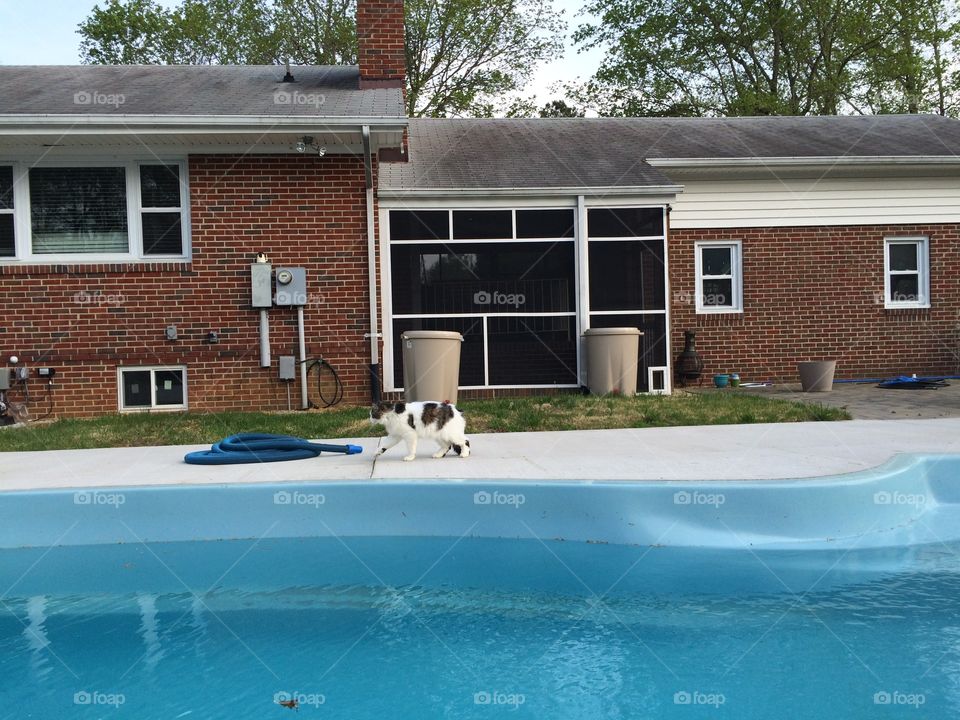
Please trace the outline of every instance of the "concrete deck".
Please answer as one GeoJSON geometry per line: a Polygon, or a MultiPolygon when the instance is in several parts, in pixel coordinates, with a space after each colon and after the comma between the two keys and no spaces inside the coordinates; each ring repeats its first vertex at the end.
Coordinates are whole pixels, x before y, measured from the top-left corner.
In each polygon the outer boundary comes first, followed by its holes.
{"type": "Polygon", "coordinates": [[[500,434],[471,436],[473,455],[465,460],[451,455],[438,461],[429,456],[436,450],[432,442],[422,442],[416,462],[402,462],[405,452],[399,445],[375,460],[378,437],[348,441],[364,447],[364,453],[350,456],[335,454],[307,460],[267,464],[208,467],[183,464],[182,455],[201,446],[185,446],[0,453],[0,491],[35,489],[148,485],[413,479],[464,480],[679,480],[774,479],[822,476],[856,471],[880,465],[899,452],[960,453],[960,418],[927,420],[863,421],[500,434]]]}

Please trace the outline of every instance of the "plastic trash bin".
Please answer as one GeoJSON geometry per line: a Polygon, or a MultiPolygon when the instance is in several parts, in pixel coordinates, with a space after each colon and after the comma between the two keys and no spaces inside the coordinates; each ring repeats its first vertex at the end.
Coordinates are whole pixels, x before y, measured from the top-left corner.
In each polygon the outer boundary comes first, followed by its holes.
{"type": "Polygon", "coordinates": [[[456,404],[458,391],[461,348],[463,337],[459,332],[439,331],[408,331],[401,334],[404,387],[406,401],[446,401],[456,404]]]}
{"type": "Polygon", "coordinates": [[[615,393],[629,396],[636,395],[639,358],[639,341],[643,333],[636,327],[614,327],[610,328],[592,328],[585,331],[587,371],[587,384],[591,394],[600,395],[615,393]]]}

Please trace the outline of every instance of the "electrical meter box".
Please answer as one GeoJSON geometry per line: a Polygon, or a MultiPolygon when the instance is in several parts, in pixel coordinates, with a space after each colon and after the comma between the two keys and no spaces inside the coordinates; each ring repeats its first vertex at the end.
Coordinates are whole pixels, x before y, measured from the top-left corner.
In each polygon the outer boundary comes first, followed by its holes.
{"type": "Polygon", "coordinates": [[[268,263],[251,264],[251,299],[252,307],[257,308],[272,308],[273,300],[271,289],[272,281],[272,266],[268,263]]]}
{"type": "Polygon", "coordinates": [[[306,272],[305,268],[282,267],[277,269],[275,274],[276,288],[275,303],[279,306],[303,306],[307,304],[306,272]]]}
{"type": "Polygon", "coordinates": [[[10,371],[6,368],[0,368],[0,391],[5,391],[10,389],[10,371]]]}

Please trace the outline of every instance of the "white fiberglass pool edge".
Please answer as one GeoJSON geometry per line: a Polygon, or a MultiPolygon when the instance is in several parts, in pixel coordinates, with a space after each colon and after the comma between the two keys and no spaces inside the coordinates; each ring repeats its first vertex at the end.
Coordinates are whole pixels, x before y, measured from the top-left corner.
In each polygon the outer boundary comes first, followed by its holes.
{"type": "Polygon", "coordinates": [[[805,480],[680,482],[405,481],[285,483],[147,487],[108,487],[84,490],[17,491],[0,494],[0,548],[255,538],[420,536],[549,539],[616,544],[730,548],[888,547],[960,540],[960,455],[900,455],[878,468],[857,473],[805,480]]]}

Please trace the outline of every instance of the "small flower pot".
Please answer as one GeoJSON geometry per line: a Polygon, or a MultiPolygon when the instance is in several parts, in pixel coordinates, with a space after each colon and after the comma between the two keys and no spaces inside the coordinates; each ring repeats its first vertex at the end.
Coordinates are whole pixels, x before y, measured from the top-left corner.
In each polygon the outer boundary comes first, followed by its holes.
{"type": "Polygon", "coordinates": [[[836,367],[836,361],[810,361],[797,363],[802,388],[804,392],[826,392],[831,391],[836,367]]]}
{"type": "Polygon", "coordinates": [[[730,378],[728,374],[716,374],[713,379],[715,386],[718,388],[724,388],[728,386],[730,378]]]}
{"type": "Polygon", "coordinates": [[[738,373],[730,373],[729,376],[729,382],[730,386],[734,388],[739,387],[740,383],[740,377],[738,373]]]}

